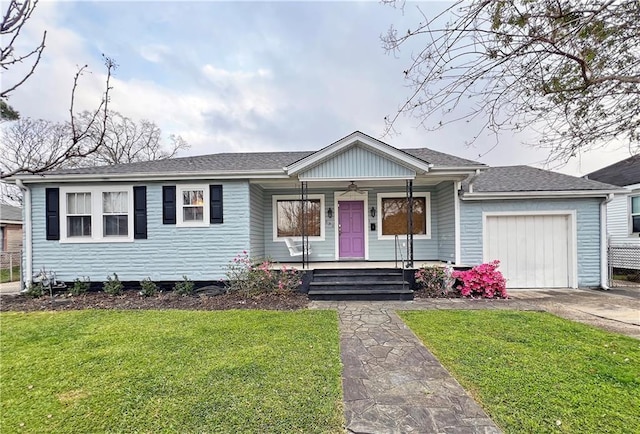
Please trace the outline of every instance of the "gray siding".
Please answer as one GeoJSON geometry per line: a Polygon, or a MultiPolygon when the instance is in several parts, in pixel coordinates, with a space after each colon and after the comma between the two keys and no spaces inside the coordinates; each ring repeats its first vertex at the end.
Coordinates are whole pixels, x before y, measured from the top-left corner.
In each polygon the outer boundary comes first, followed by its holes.
{"type": "Polygon", "coordinates": [[[415,175],[414,171],[368,150],[360,146],[354,146],[322,163],[300,174],[301,178],[321,179],[322,178],[338,178],[343,179],[367,177],[388,177],[411,176],[415,175]]]}
{"type": "Polygon", "coordinates": [[[250,256],[256,258],[261,258],[265,256],[265,250],[264,211],[264,193],[262,188],[258,185],[252,184],[250,187],[250,256]]]}
{"type": "MultiPolygon", "coordinates": [[[[223,186],[224,223],[201,228],[188,228],[162,224],[162,183],[136,184],[147,186],[147,204],[148,238],[122,243],[63,244],[58,241],[47,241],[45,235],[45,223],[44,186],[33,187],[33,266],[34,272],[43,267],[56,272],[59,279],[69,281],[81,276],[89,276],[93,282],[104,281],[107,275],[116,272],[121,280],[139,280],[147,276],[154,280],[177,280],[186,275],[193,280],[216,280],[224,277],[226,265],[239,253],[249,248],[250,243],[249,184],[245,181],[230,182],[224,181],[223,186]]],[[[212,180],[201,181],[208,184],[221,182],[212,180]]]]}
{"type": "Polygon", "coordinates": [[[450,182],[442,182],[436,188],[435,203],[434,207],[437,214],[438,230],[438,260],[455,262],[455,220],[454,197],[454,184],[450,182]]]}
{"type": "Polygon", "coordinates": [[[481,263],[483,259],[483,239],[482,212],[523,211],[576,210],[578,285],[582,287],[595,287],[600,285],[600,199],[568,199],[548,200],[533,199],[529,200],[475,201],[461,201],[461,259],[464,264],[474,265],[481,263]]]}

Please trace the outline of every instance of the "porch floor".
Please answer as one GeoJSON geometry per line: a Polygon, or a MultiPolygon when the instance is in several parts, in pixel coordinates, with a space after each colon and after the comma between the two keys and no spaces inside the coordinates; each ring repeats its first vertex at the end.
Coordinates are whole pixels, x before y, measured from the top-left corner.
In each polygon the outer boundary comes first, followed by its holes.
{"type": "MultiPolygon", "coordinates": [[[[387,268],[401,268],[402,266],[400,261],[397,262],[393,261],[329,261],[325,262],[309,262],[304,269],[308,270],[321,269],[364,269],[387,268]]],[[[444,267],[446,263],[439,261],[418,261],[414,260],[414,268],[417,268],[423,265],[432,266],[440,266],[444,267]]],[[[301,270],[303,269],[301,262],[282,262],[275,265],[275,268],[279,268],[280,266],[284,266],[301,270]]]]}

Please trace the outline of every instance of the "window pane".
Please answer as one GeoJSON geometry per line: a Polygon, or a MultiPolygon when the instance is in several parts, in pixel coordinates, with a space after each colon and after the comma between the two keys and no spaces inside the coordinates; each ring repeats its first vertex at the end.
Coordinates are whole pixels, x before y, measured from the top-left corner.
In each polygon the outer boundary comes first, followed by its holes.
{"type": "Polygon", "coordinates": [[[305,235],[312,236],[321,236],[321,218],[320,199],[308,200],[304,215],[303,212],[303,202],[300,200],[277,200],[277,237],[302,236],[303,222],[305,223],[305,235]]]}
{"type": "Polygon", "coordinates": [[[183,205],[189,205],[202,206],[204,203],[204,194],[203,190],[192,190],[188,191],[183,191],[183,205]]]}
{"type": "Polygon", "coordinates": [[[634,214],[640,214],[640,196],[636,196],[631,198],[631,213],[634,214]]]}
{"type": "Polygon", "coordinates": [[[91,216],[67,216],[67,237],[91,237],[91,216]]]}
{"type": "Polygon", "coordinates": [[[118,213],[120,214],[128,212],[128,196],[127,192],[103,192],[103,213],[118,213]]]}
{"type": "Polygon", "coordinates": [[[91,214],[91,193],[67,193],[67,214],[91,214]]]}
{"type": "Polygon", "coordinates": [[[635,233],[640,233],[640,215],[636,216],[633,216],[632,219],[632,231],[635,233]]]}
{"type": "Polygon", "coordinates": [[[128,236],[128,215],[105,215],[103,218],[103,228],[104,236],[128,236]]]}
{"type": "Polygon", "coordinates": [[[201,222],[204,220],[203,213],[203,207],[183,207],[183,221],[187,222],[188,221],[196,221],[201,222]]]}
{"type": "MultiPolygon", "coordinates": [[[[382,235],[407,235],[407,225],[408,201],[406,197],[404,198],[383,198],[381,202],[382,204],[382,235]]],[[[419,235],[426,234],[426,201],[424,197],[415,197],[413,200],[413,235],[419,235]]]]}

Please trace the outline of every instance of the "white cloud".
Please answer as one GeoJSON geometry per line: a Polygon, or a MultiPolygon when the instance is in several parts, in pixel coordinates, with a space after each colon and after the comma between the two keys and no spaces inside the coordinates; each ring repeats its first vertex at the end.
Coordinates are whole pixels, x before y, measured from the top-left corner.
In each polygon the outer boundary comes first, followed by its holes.
{"type": "Polygon", "coordinates": [[[171,48],[166,45],[160,44],[147,44],[149,45],[144,45],[139,48],[139,52],[142,57],[146,60],[153,63],[159,63],[164,60],[165,56],[171,52],[171,48]]]}

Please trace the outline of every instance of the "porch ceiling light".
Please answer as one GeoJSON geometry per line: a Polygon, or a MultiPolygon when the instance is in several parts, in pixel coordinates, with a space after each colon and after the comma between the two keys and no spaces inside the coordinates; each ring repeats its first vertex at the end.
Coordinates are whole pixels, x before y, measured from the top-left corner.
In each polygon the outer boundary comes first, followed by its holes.
{"type": "Polygon", "coordinates": [[[327,211],[327,216],[330,220],[333,216],[333,211],[331,207],[329,207],[327,211]]]}
{"type": "Polygon", "coordinates": [[[375,218],[376,214],[376,210],[375,207],[371,207],[370,212],[370,216],[373,218],[375,218]]]}

